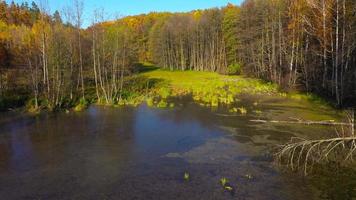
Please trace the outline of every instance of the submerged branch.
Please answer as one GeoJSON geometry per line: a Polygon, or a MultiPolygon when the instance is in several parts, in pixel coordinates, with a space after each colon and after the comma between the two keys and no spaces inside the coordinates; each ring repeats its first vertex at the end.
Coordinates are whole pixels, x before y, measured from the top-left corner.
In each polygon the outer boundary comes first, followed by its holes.
{"type": "Polygon", "coordinates": [[[337,162],[354,161],[353,157],[356,152],[356,136],[354,130],[354,112],[352,111],[348,113],[348,117],[349,123],[346,123],[347,129],[344,128],[345,124],[343,123],[324,123],[326,122],[304,123],[305,124],[337,125],[341,125],[341,132],[336,130],[337,136],[338,137],[326,139],[312,140],[301,138],[292,137],[290,142],[284,145],[279,146],[277,153],[275,155],[278,163],[287,165],[289,167],[293,170],[298,170],[303,169],[305,176],[315,163],[320,163],[329,161],[332,159],[337,162]]]}
{"type": "Polygon", "coordinates": [[[314,125],[318,125],[335,126],[351,126],[350,123],[336,122],[332,121],[334,120],[320,121],[313,121],[305,120],[291,121],[287,121],[269,120],[271,121],[265,120],[250,120],[251,122],[262,123],[279,123],[296,124],[314,125]]]}

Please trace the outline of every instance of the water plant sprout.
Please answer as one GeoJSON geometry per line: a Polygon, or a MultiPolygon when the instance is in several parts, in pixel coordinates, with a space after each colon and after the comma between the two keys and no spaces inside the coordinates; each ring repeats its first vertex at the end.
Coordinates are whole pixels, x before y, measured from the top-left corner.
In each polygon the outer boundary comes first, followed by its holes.
{"type": "Polygon", "coordinates": [[[185,172],[184,175],[184,179],[185,181],[189,181],[190,179],[190,174],[187,172],[185,172]]]}

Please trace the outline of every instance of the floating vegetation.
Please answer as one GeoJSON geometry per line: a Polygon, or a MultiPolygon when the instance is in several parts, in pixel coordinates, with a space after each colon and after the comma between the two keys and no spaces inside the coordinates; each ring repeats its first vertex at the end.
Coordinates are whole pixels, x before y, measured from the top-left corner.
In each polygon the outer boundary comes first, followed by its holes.
{"type": "Polygon", "coordinates": [[[262,114],[262,111],[258,110],[255,110],[254,113],[257,114],[262,114]]]}
{"type": "Polygon", "coordinates": [[[232,108],[228,111],[232,113],[237,113],[239,111],[238,108],[232,108]]]}
{"type": "Polygon", "coordinates": [[[220,179],[220,182],[224,190],[232,193],[233,195],[234,189],[230,184],[228,179],[224,177],[220,179]]]}
{"type": "Polygon", "coordinates": [[[220,182],[223,187],[225,187],[228,182],[229,184],[229,180],[226,178],[224,177],[220,179],[220,182]]]}
{"type": "Polygon", "coordinates": [[[190,179],[190,174],[187,172],[185,172],[184,175],[184,179],[185,181],[189,181],[190,179]]]}
{"type": "Polygon", "coordinates": [[[249,179],[253,179],[253,176],[251,174],[247,174],[246,173],[245,178],[249,179]]]}
{"type": "Polygon", "coordinates": [[[225,186],[224,189],[230,192],[234,191],[232,190],[234,189],[230,186],[225,186]]]}
{"type": "Polygon", "coordinates": [[[247,109],[243,107],[242,107],[238,108],[238,109],[242,115],[248,114],[247,113],[247,109]]]}
{"type": "Polygon", "coordinates": [[[165,108],[169,105],[168,104],[165,100],[161,100],[157,105],[158,108],[165,108]]]}

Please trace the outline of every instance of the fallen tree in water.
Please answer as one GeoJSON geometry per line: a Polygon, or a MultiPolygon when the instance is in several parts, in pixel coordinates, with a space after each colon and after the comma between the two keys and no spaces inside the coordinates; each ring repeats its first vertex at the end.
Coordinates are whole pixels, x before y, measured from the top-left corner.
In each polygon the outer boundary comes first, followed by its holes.
{"type": "Polygon", "coordinates": [[[296,121],[287,121],[269,120],[271,121],[265,120],[250,120],[251,122],[262,123],[280,123],[293,124],[297,124],[314,125],[318,125],[335,126],[349,126],[350,124],[351,123],[336,122],[332,120],[320,121],[315,121],[303,120],[299,119],[296,121]]]}
{"type": "Polygon", "coordinates": [[[341,130],[336,130],[337,137],[333,138],[316,140],[310,140],[302,138],[293,137],[289,143],[280,146],[275,156],[278,163],[286,165],[293,170],[303,170],[305,175],[307,175],[309,170],[311,170],[315,163],[319,163],[326,162],[332,160],[339,162],[345,162],[349,161],[354,162],[353,157],[356,152],[356,139],[355,130],[354,111],[350,111],[347,115],[348,115],[348,123],[344,124],[341,124],[341,130]]]}

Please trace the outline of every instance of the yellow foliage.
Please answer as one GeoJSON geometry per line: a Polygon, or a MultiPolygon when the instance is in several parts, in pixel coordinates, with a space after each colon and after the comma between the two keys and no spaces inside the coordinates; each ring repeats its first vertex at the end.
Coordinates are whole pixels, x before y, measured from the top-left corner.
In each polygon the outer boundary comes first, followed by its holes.
{"type": "Polygon", "coordinates": [[[196,10],[198,11],[194,11],[193,14],[193,18],[196,20],[200,20],[200,19],[202,16],[203,12],[200,10],[196,10]]]}
{"type": "Polygon", "coordinates": [[[6,23],[0,20],[0,40],[7,40],[10,36],[9,32],[9,28],[6,23]]]}

